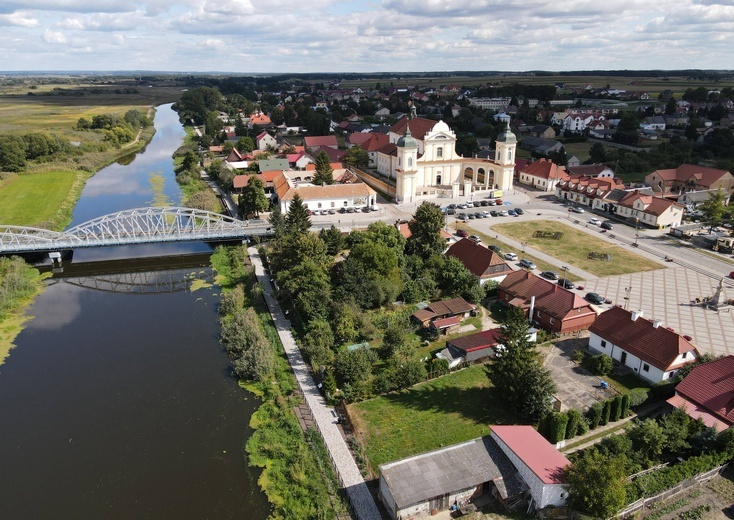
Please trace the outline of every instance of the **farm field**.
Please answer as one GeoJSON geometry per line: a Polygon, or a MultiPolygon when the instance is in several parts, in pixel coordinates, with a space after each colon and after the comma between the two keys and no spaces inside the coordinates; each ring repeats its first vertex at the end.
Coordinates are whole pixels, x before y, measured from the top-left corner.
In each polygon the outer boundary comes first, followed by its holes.
{"type": "Polygon", "coordinates": [[[67,195],[71,190],[77,178],[77,173],[72,171],[56,171],[44,173],[17,175],[0,183],[0,224],[26,226],[37,226],[44,222],[52,220],[63,203],[67,195]]]}

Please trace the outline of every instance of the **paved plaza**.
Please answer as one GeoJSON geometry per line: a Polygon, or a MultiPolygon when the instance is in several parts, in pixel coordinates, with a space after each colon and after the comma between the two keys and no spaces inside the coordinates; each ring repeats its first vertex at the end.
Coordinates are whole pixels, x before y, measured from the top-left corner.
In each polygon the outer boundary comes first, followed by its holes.
{"type": "MultiPolygon", "coordinates": [[[[734,337],[734,312],[723,311],[718,313],[699,305],[691,305],[691,301],[713,295],[718,285],[718,280],[680,266],[676,266],[653,271],[594,279],[578,283],[585,288],[577,293],[595,292],[610,300],[617,305],[625,306],[625,288],[630,288],[628,310],[643,310],[643,317],[660,320],[663,326],[672,328],[681,335],[690,335],[700,352],[721,355],[734,354],[734,349],[727,338],[734,337]]],[[[728,289],[727,299],[734,297],[734,289],[728,289]]]]}

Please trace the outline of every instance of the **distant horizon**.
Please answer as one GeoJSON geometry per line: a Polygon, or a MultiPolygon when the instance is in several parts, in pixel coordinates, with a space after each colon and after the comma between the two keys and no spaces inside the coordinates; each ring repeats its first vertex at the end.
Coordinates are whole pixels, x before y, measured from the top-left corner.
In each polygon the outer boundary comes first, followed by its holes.
{"type": "Polygon", "coordinates": [[[539,70],[562,71],[583,68],[587,70],[665,70],[688,69],[717,70],[730,61],[734,42],[734,6],[731,0],[627,0],[620,2],[567,1],[561,4],[531,0],[317,0],[305,3],[282,0],[259,3],[252,0],[6,0],[0,4],[0,69],[20,72],[63,71],[169,71],[267,75],[287,73],[376,73],[380,71],[498,70],[512,72],[539,70]]]}

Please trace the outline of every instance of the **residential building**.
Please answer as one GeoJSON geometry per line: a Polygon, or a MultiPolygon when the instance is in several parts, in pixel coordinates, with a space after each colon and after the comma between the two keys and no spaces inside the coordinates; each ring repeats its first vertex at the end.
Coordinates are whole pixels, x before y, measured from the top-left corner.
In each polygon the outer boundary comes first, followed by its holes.
{"type": "Polygon", "coordinates": [[[669,379],[675,375],[678,369],[686,364],[694,362],[699,356],[698,351],[688,338],[677,333],[670,328],[663,327],[659,320],[649,320],[642,317],[642,311],[631,311],[615,306],[599,315],[599,316],[590,328],[589,349],[595,353],[606,354],[624,366],[633,370],[636,375],[652,383],[657,383],[669,379]]]}
{"type": "Polygon", "coordinates": [[[290,168],[289,162],[287,158],[269,158],[269,159],[258,160],[258,167],[260,172],[279,170],[289,170],[290,168]]]}
{"type": "MultiPolygon", "coordinates": [[[[614,206],[614,213],[619,217],[627,218],[629,221],[659,229],[674,227],[681,225],[685,207],[671,200],[644,193],[639,189],[627,191],[625,196],[614,206]]],[[[603,205],[607,200],[595,201],[603,205]]]]}
{"type": "Polygon", "coordinates": [[[657,170],[645,177],[645,183],[653,188],[656,195],[666,197],[673,197],[689,191],[711,190],[722,189],[730,194],[734,186],[734,178],[730,172],[724,170],[689,164],[683,164],[677,168],[657,170]]]}
{"type": "MultiPolygon", "coordinates": [[[[454,368],[462,363],[471,363],[479,361],[483,361],[490,357],[494,357],[496,351],[502,349],[501,338],[501,328],[496,328],[469,335],[447,340],[445,349],[435,355],[436,357],[448,360],[450,368],[454,368]]],[[[537,329],[531,328],[528,332],[528,341],[535,342],[537,338],[537,329]]]]}
{"type": "Polygon", "coordinates": [[[523,184],[529,185],[541,191],[550,192],[554,191],[559,181],[568,178],[568,174],[564,166],[560,166],[548,159],[540,159],[529,164],[518,172],[518,181],[523,184]]]}
{"type": "Polygon", "coordinates": [[[312,183],[313,177],[313,170],[299,171],[288,170],[279,172],[273,181],[275,192],[283,213],[287,212],[294,195],[298,193],[306,208],[313,211],[321,210],[358,209],[376,206],[376,192],[368,186],[358,181],[356,176],[347,169],[333,169],[334,178],[344,180],[348,178],[348,182],[337,183],[323,186],[317,186],[312,183]]]}
{"type": "Polygon", "coordinates": [[[278,144],[276,139],[266,131],[262,131],[256,138],[256,145],[258,150],[265,150],[269,148],[275,149],[278,144]]]}
{"type": "Polygon", "coordinates": [[[335,149],[338,149],[338,143],[335,135],[329,135],[327,136],[308,136],[304,137],[304,144],[307,149],[313,149],[321,147],[327,147],[335,149]]]}
{"type": "Polygon", "coordinates": [[[565,506],[568,493],[567,485],[564,477],[565,469],[570,466],[571,462],[530,425],[492,425],[490,437],[494,440],[516,469],[524,482],[528,487],[531,498],[531,509],[542,510],[549,506],[558,507],[565,506]]]}
{"type": "Polygon", "coordinates": [[[575,174],[559,181],[556,186],[556,195],[560,200],[574,202],[580,205],[591,207],[598,205],[595,201],[604,199],[612,190],[617,189],[624,190],[624,184],[616,179],[605,177],[590,177],[585,175],[575,174]]]}
{"type": "Polygon", "coordinates": [[[499,283],[513,270],[499,254],[492,250],[469,238],[464,238],[451,245],[444,255],[458,259],[473,275],[479,279],[479,283],[483,284],[491,280],[499,283]]]}
{"type": "Polygon", "coordinates": [[[666,119],[662,116],[648,116],[650,117],[645,117],[639,125],[640,129],[644,132],[650,133],[654,133],[660,131],[664,131],[666,127],[666,119]]]}
{"type": "Polygon", "coordinates": [[[720,432],[734,425],[734,356],[730,355],[695,367],[676,387],[675,396],[666,401],[673,406],[682,409],[694,420],[700,420],[707,426],[715,429],[720,432]]]}
{"type": "Polygon", "coordinates": [[[547,139],[528,136],[523,139],[520,144],[521,148],[528,150],[536,154],[546,156],[552,152],[558,152],[563,146],[561,142],[553,139],[547,139]]]}
{"type": "Polygon", "coordinates": [[[551,282],[524,270],[519,270],[508,274],[498,287],[498,300],[505,305],[512,306],[522,309],[528,317],[542,328],[548,331],[563,334],[588,329],[596,318],[597,314],[593,307],[581,297],[555,283],[551,282]]]}
{"type": "Polygon", "coordinates": [[[476,311],[476,305],[470,303],[460,297],[456,298],[433,302],[418,310],[411,315],[411,319],[417,323],[425,327],[429,325],[434,319],[441,319],[449,317],[455,317],[466,318],[472,313],[476,311]]]}
{"type": "Polygon", "coordinates": [[[601,163],[593,163],[595,164],[581,165],[567,165],[566,169],[569,175],[580,175],[592,178],[614,178],[616,174],[609,166],[601,163]]]}

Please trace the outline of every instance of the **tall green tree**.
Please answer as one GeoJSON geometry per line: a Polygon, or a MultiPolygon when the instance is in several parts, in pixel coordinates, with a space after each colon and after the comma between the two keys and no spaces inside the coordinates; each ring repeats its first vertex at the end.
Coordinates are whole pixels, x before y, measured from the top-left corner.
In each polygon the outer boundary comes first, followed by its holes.
{"type": "Polygon", "coordinates": [[[367,167],[369,163],[369,155],[365,150],[358,146],[351,146],[347,151],[343,159],[345,163],[351,166],[360,167],[367,167]]]}
{"type": "Polygon", "coordinates": [[[317,185],[330,185],[334,183],[333,172],[329,158],[325,151],[321,150],[317,156],[315,162],[316,172],[313,178],[313,183],[317,185]]]}
{"type": "Polygon", "coordinates": [[[246,216],[250,214],[260,215],[259,213],[268,209],[269,205],[269,201],[264,190],[264,183],[257,175],[253,174],[249,179],[247,185],[243,188],[243,192],[239,200],[241,212],[246,216]]]}
{"type": "Polygon", "coordinates": [[[551,395],[556,389],[550,374],[542,365],[534,346],[528,338],[529,323],[522,309],[511,307],[501,327],[500,342],[504,348],[497,350],[495,359],[487,367],[487,375],[494,388],[495,395],[510,406],[518,415],[532,422],[537,422],[551,411],[551,395]]]}
{"type": "Polygon", "coordinates": [[[603,144],[597,142],[592,145],[589,150],[589,157],[588,164],[604,163],[608,160],[607,156],[606,151],[603,144]]]}
{"type": "Polygon", "coordinates": [[[727,195],[724,190],[719,189],[715,192],[710,192],[708,199],[701,206],[701,210],[703,213],[705,223],[712,230],[723,223],[723,218],[726,208],[724,204],[727,195]]]}
{"type": "Polygon", "coordinates": [[[594,448],[581,452],[572,465],[566,469],[566,481],[569,485],[569,503],[572,507],[591,514],[595,517],[608,518],[615,514],[624,507],[627,502],[627,491],[630,485],[627,480],[626,461],[624,457],[604,455],[594,448]]]}
{"type": "Polygon", "coordinates": [[[413,254],[425,259],[429,258],[432,254],[439,254],[443,252],[445,244],[440,232],[444,225],[444,216],[441,211],[439,206],[428,202],[424,202],[418,207],[414,216],[408,225],[411,232],[411,235],[406,244],[406,253],[413,254]]]}
{"type": "Polygon", "coordinates": [[[292,199],[285,217],[286,230],[291,233],[307,233],[311,226],[311,222],[305,206],[299,194],[295,193],[292,199]]]}

